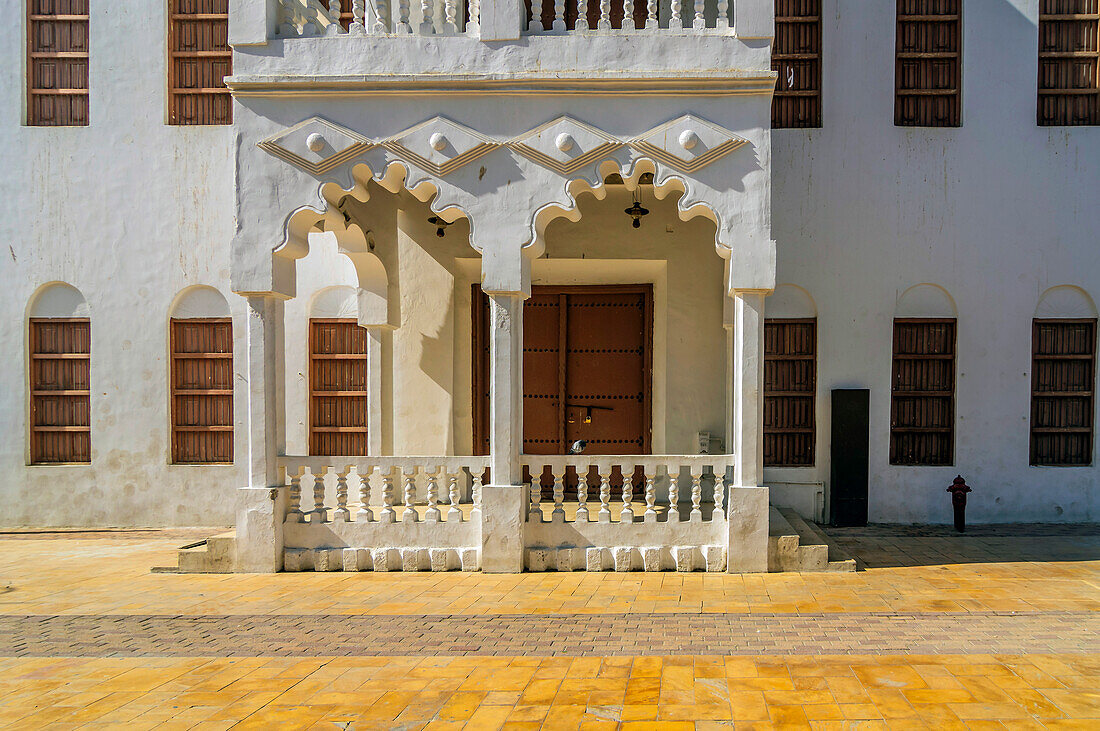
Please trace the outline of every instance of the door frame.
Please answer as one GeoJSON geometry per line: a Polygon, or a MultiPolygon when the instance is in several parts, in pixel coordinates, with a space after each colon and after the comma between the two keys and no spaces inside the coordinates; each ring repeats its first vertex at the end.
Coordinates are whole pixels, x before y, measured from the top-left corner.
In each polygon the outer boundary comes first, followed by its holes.
{"type": "MultiPolygon", "coordinates": [[[[644,422],[642,454],[650,454],[652,450],[653,353],[654,337],[654,284],[646,282],[633,284],[532,285],[532,294],[552,295],[587,294],[644,294],[644,334],[645,350],[643,358],[643,418],[644,422]]],[[[475,455],[488,454],[489,399],[484,396],[489,386],[490,354],[485,351],[489,346],[488,296],[482,291],[479,283],[473,283],[471,303],[472,317],[472,377],[473,451],[475,455]]],[[[559,395],[565,384],[564,379],[559,379],[559,395]]],[[[559,409],[564,409],[564,400],[559,398],[559,409]]]]}

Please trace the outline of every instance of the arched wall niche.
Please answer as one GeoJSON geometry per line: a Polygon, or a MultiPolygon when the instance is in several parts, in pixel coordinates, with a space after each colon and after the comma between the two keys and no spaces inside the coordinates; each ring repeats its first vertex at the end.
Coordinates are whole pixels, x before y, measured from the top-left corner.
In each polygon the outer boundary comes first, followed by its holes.
{"type": "Polygon", "coordinates": [[[957,308],[953,299],[947,291],[939,285],[928,283],[922,283],[909,288],[900,295],[896,304],[895,317],[902,318],[957,318],[957,308]]]}
{"type": "Polygon", "coordinates": [[[765,314],[766,318],[789,319],[797,319],[816,318],[818,314],[816,304],[808,291],[797,285],[786,283],[777,285],[776,289],[765,299],[765,314]]]}
{"type": "Polygon", "coordinates": [[[1079,287],[1068,285],[1059,285],[1048,289],[1041,295],[1035,313],[1035,319],[1087,319],[1098,318],[1097,309],[1095,303],[1085,290],[1079,287]]]}
{"type": "Polygon", "coordinates": [[[346,285],[335,285],[318,290],[312,298],[309,308],[309,318],[313,319],[358,318],[358,308],[357,293],[354,287],[346,285]]]}
{"type": "Polygon", "coordinates": [[[213,287],[202,285],[195,285],[184,289],[176,297],[170,309],[170,319],[177,319],[220,318],[229,317],[230,313],[228,302],[219,290],[213,287]]]}
{"type": "Polygon", "coordinates": [[[40,287],[31,297],[28,308],[28,316],[34,318],[85,318],[90,317],[90,309],[84,297],[80,291],[67,283],[59,282],[51,282],[40,287]]]}

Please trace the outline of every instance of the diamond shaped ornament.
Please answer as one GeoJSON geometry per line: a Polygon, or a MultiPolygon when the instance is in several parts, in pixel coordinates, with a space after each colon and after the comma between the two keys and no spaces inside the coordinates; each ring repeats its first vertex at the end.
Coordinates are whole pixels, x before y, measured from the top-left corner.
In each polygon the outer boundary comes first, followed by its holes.
{"type": "Polygon", "coordinates": [[[546,123],[509,142],[509,148],[543,166],[563,175],[568,175],[623,146],[623,142],[603,131],[567,116],[563,116],[546,123]]]}
{"type": "Polygon", "coordinates": [[[260,142],[258,146],[273,155],[314,175],[321,175],[377,146],[375,142],[358,133],[319,117],[312,117],[260,142]]]}
{"type": "Polygon", "coordinates": [[[466,164],[487,154],[500,146],[499,142],[441,116],[437,116],[389,138],[382,142],[382,146],[396,155],[436,175],[445,176],[466,164]]]}
{"type": "Polygon", "coordinates": [[[693,115],[687,114],[657,127],[632,140],[629,144],[636,150],[659,161],[688,173],[693,173],[746,144],[747,140],[724,128],[693,115]]]}

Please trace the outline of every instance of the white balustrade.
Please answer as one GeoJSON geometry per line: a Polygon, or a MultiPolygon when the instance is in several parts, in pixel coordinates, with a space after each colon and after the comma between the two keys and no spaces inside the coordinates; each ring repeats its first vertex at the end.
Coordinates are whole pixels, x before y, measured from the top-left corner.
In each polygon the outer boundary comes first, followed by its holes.
{"type": "Polygon", "coordinates": [[[564,502],[567,472],[575,469],[577,483],[577,506],[573,522],[588,523],[592,519],[588,502],[592,493],[588,482],[591,469],[599,476],[598,497],[600,504],[596,519],[598,523],[704,522],[702,497],[704,481],[714,481],[713,508],[708,521],[725,519],[725,478],[735,459],[732,455],[664,455],[594,456],[574,455],[564,456],[522,455],[522,462],[531,476],[529,522],[545,523],[541,503],[541,480],[545,470],[549,469],[554,476],[554,508],[550,522],[564,521],[567,517],[564,502]],[[690,473],[690,510],[685,518],[679,511],[681,470],[690,473]],[[621,502],[614,510],[612,506],[612,483],[617,470],[622,476],[621,502]],[[636,491],[644,497],[645,509],[640,521],[636,518],[633,504],[636,491]],[[658,499],[658,488],[667,486],[668,498],[663,502],[658,499]]]}
{"type": "Polygon", "coordinates": [[[285,522],[329,523],[329,509],[326,505],[326,481],[331,471],[335,476],[335,508],[332,512],[332,522],[396,523],[398,517],[395,508],[395,480],[400,480],[402,509],[401,520],[416,523],[421,520],[417,504],[417,485],[420,478],[426,486],[425,523],[475,521],[480,519],[483,476],[489,465],[489,456],[459,457],[353,457],[285,456],[278,459],[285,473],[288,486],[288,501],[285,522]],[[305,512],[302,508],[302,483],[308,473],[313,481],[311,507],[305,512]],[[353,513],[349,507],[349,480],[357,480],[358,509],[353,513]],[[468,486],[472,503],[470,519],[465,518],[461,506],[462,492],[468,486]],[[381,509],[376,512],[370,507],[373,494],[380,496],[381,509]],[[445,501],[448,507],[445,513],[439,507],[445,501]],[[372,489],[372,481],[381,489],[376,492],[372,489]],[[446,491],[441,499],[440,489],[446,491]]]}

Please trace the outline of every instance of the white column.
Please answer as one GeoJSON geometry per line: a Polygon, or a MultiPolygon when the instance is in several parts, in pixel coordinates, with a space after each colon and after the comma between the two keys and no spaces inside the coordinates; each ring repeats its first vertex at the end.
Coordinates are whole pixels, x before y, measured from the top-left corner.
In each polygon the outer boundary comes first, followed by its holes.
{"type": "Polygon", "coordinates": [[[247,325],[245,331],[247,346],[247,465],[248,485],[239,491],[237,513],[237,572],[272,572],[280,570],[282,565],[282,526],[286,504],[286,491],[277,464],[277,456],[285,451],[283,400],[284,392],[283,369],[283,300],[277,296],[249,294],[247,298],[247,325]]]}
{"type": "Polygon", "coordinates": [[[490,381],[490,425],[491,483],[496,486],[507,485],[520,485],[522,481],[522,468],[520,462],[522,447],[522,415],[523,401],[522,382],[523,304],[525,296],[519,292],[490,293],[490,381]]]}
{"type": "Polygon", "coordinates": [[[384,398],[382,375],[383,360],[382,356],[383,346],[382,338],[384,329],[379,327],[368,327],[367,332],[367,391],[368,413],[367,417],[368,435],[367,452],[369,456],[380,456],[384,453],[383,428],[384,398]]]}
{"type": "Polygon", "coordinates": [[[733,293],[729,313],[730,367],[732,388],[729,401],[730,450],[735,454],[735,469],[727,500],[729,540],[727,551],[727,570],[731,573],[767,571],[769,498],[768,488],[763,486],[763,447],[762,430],[763,416],[764,300],[767,292],[756,290],[740,290],[733,293]]]}

